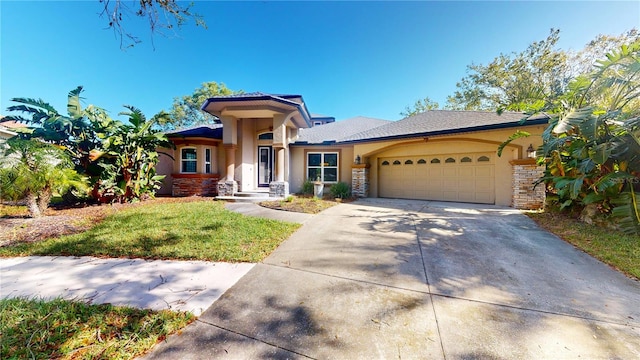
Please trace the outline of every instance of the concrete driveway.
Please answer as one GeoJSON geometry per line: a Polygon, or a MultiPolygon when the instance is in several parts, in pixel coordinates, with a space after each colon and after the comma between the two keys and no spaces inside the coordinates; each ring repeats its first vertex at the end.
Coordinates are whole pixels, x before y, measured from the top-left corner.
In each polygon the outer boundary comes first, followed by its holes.
{"type": "Polygon", "coordinates": [[[379,199],[366,199],[331,208],[309,220],[263,263],[257,265],[207,310],[194,324],[155,348],[148,358],[185,359],[229,358],[238,359],[271,358],[358,359],[524,359],[558,358],[623,359],[640,358],[640,283],[624,276],[539,228],[530,219],[513,209],[482,205],[379,199]]]}

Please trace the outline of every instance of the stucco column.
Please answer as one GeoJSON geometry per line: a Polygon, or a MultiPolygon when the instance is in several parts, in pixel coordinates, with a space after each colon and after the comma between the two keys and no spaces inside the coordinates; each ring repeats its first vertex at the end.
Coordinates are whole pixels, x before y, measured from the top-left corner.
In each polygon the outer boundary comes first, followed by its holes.
{"type": "Polygon", "coordinates": [[[285,149],[283,148],[277,148],[277,155],[276,160],[277,158],[276,169],[276,181],[279,182],[284,182],[285,180],[285,149]]]}
{"type": "Polygon", "coordinates": [[[233,144],[224,144],[225,150],[226,168],[226,172],[225,181],[233,181],[235,176],[235,155],[237,146],[233,144]]]}

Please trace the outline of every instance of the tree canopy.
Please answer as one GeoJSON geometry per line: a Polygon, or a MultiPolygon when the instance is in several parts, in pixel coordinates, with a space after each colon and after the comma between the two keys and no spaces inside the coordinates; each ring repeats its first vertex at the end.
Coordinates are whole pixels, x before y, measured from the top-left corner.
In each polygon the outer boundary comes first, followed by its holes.
{"type": "MultiPolygon", "coordinates": [[[[560,37],[560,31],[552,28],[546,39],[532,43],[524,50],[520,52],[502,53],[487,64],[472,64],[467,67],[467,74],[456,84],[457,90],[448,97],[444,108],[456,110],[515,111],[524,111],[543,108],[549,99],[558,99],[569,90],[569,83],[581,75],[589,74],[599,58],[606,54],[619,49],[621,45],[634,43],[640,39],[640,34],[637,29],[632,29],[619,35],[598,35],[582,49],[578,51],[566,51],[556,48],[560,37]]],[[[423,100],[418,100],[412,107],[407,106],[401,115],[407,116],[433,108],[434,103],[428,97],[423,100]]]]}
{"type": "Polygon", "coordinates": [[[400,115],[404,117],[409,117],[428,110],[436,110],[440,108],[439,103],[430,99],[429,97],[425,97],[424,99],[420,99],[415,101],[414,105],[412,107],[408,106],[405,107],[404,111],[400,112],[400,115]]]}
{"type": "Polygon", "coordinates": [[[467,75],[456,84],[457,90],[447,98],[447,107],[452,109],[465,110],[489,110],[494,111],[498,109],[517,111],[523,110],[547,98],[556,96],[562,93],[569,81],[565,69],[567,56],[564,52],[556,50],[555,47],[559,39],[559,30],[551,29],[549,36],[543,40],[532,43],[525,50],[518,53],[501,54],[487,65],[472,64],[467,67],[467,75]]]}
{"type": "Polygon", "coordinates": [[[197,125],[214,123],[217,119],[213,116],[201,110],[202,104],[209,98],[214,96],[238,94],[243,92],[242,90],[236,91],[228,89],[224,83],[218,83],[214,81],[205,82],[191,94],[174,98],[172,107],[168,112],[164,111],[154,116],[159,126],[166,130],[178,129],[197,125]]]}

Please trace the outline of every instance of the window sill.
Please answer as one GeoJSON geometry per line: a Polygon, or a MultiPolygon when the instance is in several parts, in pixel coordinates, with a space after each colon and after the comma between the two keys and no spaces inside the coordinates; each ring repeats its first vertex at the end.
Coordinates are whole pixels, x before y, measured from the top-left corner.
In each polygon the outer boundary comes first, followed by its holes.
{"type": "Polygon", "coordinates": [[[170,175],[174,178],[219,178],[219,174],[215,174],[195,173],[173,173],[170,175]]]}

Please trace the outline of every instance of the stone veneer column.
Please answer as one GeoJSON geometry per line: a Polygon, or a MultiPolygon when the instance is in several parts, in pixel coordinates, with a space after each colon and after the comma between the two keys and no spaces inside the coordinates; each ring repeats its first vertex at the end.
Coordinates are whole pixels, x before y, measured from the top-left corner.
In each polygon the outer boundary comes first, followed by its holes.
{"type": "Polygon", "coordinates": [[[509,161],[513,168],[513,182],[512,187],[513,191],[512,202],[512,207],[525,210],[532,210],[543,209],[545,202],[545,185],[541,183],[534,187],[535,182],[543,176],[545,167],[536,165],[536,159],[522,159],[509,161]]]}
{"type": "Polygon", "coordinates": [[[225,144],[224,147],[225,147],[226,171],[225,178],[218,181],[217,186],[217,190],[218,196],[233,196],[238,190],[238,183],[234,180],[235,172],[235,153],[237,146],[234,144],[225,144]]]}
{"type": "Polygon", "coordinates": [[[369,197],[369,179],[370,165],[366,164],[353,164],[352,167],[352,196],[357,198],[358,197],[369,197]]]}
{"type": "Polygon", "coordinates": [[[287,197],[289,194],[289,183],[285,179],[285,148],[281,147],[276,148],[276,180],[271,182],[269,185],[269,197],[287,197]]]}

